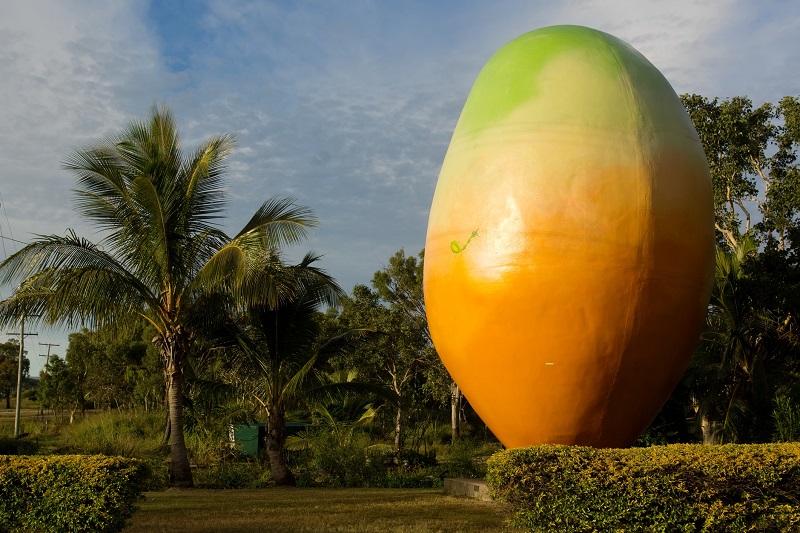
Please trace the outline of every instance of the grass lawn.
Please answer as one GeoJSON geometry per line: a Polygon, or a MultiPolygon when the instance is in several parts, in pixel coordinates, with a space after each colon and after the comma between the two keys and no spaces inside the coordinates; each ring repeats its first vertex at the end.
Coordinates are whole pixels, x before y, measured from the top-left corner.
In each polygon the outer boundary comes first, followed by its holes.
{"type": "Polygon", "coordinates": [[[125,533],[188,532],[207,533],[262,532],[375,532],[386,533],[409,532],[489,532],[509,531],[504,525],[505,516],[502,504],[447,496],[439,489],[342,489],[320,488],[269,488],[248,490],[175,490],[148,493],[125,533]]]}

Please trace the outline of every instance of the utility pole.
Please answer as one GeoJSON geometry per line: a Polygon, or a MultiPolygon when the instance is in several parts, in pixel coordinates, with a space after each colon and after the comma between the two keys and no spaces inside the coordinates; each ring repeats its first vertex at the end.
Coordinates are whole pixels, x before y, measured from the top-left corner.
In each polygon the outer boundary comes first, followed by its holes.
{"type": "MultiPolygon", "coordinates": [[[[24,339],[25,335],[39,335],[36,333],[24,333],[24,322],[25,318],[23,314],[20,321],[20,326],[19,335],[20,339],[19,344],[18,370],[16,396],[16,407],[15,412],[14,435],[15,438],[19,436],[20,422],[21,398],[22,373],[24,350],[24,339]]],[[[6,333],[9,335],[13,335],[16,333],[6,333]]]]}
{"type": "Polygon", "coordinates": [[[43,346],[47,346],[46,364],[45,367],[45,375],[47,372],[47,366],[49,363],[50,351],[51,347],[56,346],[56,347],[60,346],[59,344],[47,343],[39,343],[39,345],[43,346]]]}

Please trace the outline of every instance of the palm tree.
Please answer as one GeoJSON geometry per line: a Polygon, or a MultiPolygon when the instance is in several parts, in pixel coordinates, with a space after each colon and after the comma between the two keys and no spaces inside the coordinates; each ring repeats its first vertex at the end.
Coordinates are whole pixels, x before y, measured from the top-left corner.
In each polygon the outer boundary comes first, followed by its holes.
{"type": "Polygon", "coordinates": [[[749,440],[746,433],[755,434],[758,423],[768,419],[768,413],[763,412],[772,397],[769,361],[778,333],[778,323],[768,310],[754,307],[753,295],[748,285],[745,264],[749,257],[757,251],[757,245],[751,237],[745,235],[731,251],[717,250],[715,284],[701,341],[685,379],[690,388],[704,443],[749,440]]]}
{"type": "MultiPolygon", "coordinates": [[[[277,485],[295,485],[295,477],[284,460],[286,415],[293,409],[342,391],[378,394],[394,400],[393,396],[380,386],[352,381],[332,383],[324,379],[323,366],[332,354],[361,341],[376,332],[365,330],[350,330],[330,338],[322,338],[318,313],[321,304],[329,303],[341,293],[341,288],[319,271],[316,276],[298,279],[294,297],[277,305],[259,304],[250,306],[243,318],[245,323],[238,334],[238,351],[242,358],[243,374],[256,377],[251,387],[251,394],[266,415],[266,445],[272,476],[277,485]]],[[[300,264],[304,272],[312,271],[312,265],[318,258],[309,253],[300,264]]]]}
{"type": "Polygon", "coordinates": [[[226,158],[235,144],[232,135],[214,136],[190,154],[182,150],[173,114],[165,107],[153,106],[147,121],[132,121],[122,132],[71,154],[64,166],[77,176],[75,208],[80,216],[101,230],[102,238],[97,245],[70,232],[65,236],[41,236],[0,264],[0,283],[19,284],[12,296],[0,303],[0,326],[27,316],[48,324],[100,326],[122,324],[143,317],[156,329],[154,340],[164,365],[171,432],[171,485],[190,488],[193,484],[183,433],[183,410],[184,366],[205,313],[212,307],[209,302],[245,303],[260,302],[273,305],[292,295],[295,271],[286,269],[280,259],[280,247],[302,240],[306,228],[317,223],[310,209],[298,206],[289,198],[267,199],[238,234],[229,238],[216,223],[224,214],[225,202],[223,188],[226,158]]]}

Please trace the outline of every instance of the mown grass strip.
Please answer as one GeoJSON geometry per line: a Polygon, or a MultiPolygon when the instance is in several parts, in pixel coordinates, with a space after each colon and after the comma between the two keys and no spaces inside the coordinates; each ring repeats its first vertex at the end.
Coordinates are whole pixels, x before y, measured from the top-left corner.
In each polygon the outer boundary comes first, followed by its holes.
{"type": "Polygon", "coordinates": [[[502,504],[445,496],[440,489],[391,489],[271,488],[247,490],[176,490],[146,493],[146,497],[125,533],[190,532],[196,533],[299,532],[376,532],[385,533],[438,532],[490,532],[510,531],[505,525],[506,509],[502,504]]]}

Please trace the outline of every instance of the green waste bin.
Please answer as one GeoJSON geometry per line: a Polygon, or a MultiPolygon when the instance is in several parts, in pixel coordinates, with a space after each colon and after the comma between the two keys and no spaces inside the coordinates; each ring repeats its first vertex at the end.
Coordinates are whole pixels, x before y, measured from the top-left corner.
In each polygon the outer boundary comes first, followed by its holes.
{"type": "Polygon", "coordinates": [[[233,438],[234,442],[244,455],[253,456],[257,455],[259,448],[264,448],[263,440],[265,432],[265,423],[255,423],[248,425],[240,425],[235,427],[233,433],[233,438]]]}

